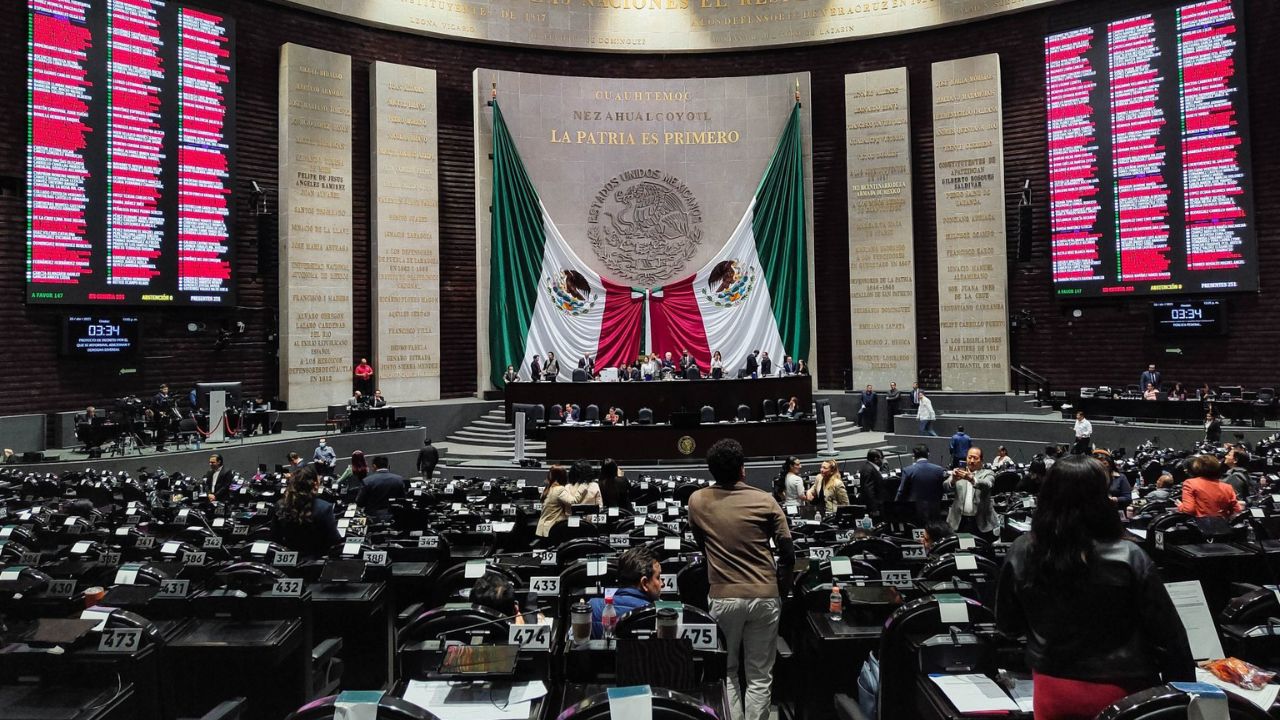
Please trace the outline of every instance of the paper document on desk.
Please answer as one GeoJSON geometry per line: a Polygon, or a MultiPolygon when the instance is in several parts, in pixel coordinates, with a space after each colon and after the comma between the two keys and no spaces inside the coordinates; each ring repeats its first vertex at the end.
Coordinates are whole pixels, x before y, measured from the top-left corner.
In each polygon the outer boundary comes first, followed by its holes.
{"type": "Polygon", "coordinates": [[[992,679],[980,674],[967,674],[953,675],[931,674],[930,678],[939,688],[960,714],[1007,711],[1018,711],[1020,707],[992,679]]]}
{"type": "Polygon", "coordinates": [[[1211,684],[1249,701],[1265,711],[1269,710],[1275,703],[1280,692],[1280,685],[1269,684],[1259,690],[1249,690],[1219,679],[1209,671],[1202,668],[1196,668],[1196,681],[1211,684]]]}
{"type": "Polygon", "coordinates": [[[487,684],[479,682],[475,683],[471,698],[466,700],[458,700],[458,684],[450,681],[416,681],[410,681],[403,699],[432,713],[442,720],[522,720],[530,716],[531,703],[547,694],[543,682],[487,684]],[[493,693],[486,692],[485,685],[490,685],[493,693]]]}
{"type": "Polygon", "coordinates": [[[1185,629],[1194,660],[1216,659],[1224,657],[1224,652],[1200,582],[1195,580],[1179,582],[1165,583],[1166,588],[1185,629]]]}

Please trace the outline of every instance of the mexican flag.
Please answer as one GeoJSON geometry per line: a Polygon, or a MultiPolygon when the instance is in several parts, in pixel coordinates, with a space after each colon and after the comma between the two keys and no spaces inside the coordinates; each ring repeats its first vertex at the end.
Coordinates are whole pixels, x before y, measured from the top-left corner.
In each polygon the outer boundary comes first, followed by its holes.
{"type": "Polygon", "coordinates": [[[809,323],[806,226],[799,102],[794,107],[751,203],[720,252],[697,273],[647,293],[610,282],[591,270],[569,247],[537,197],[495,100],[493,104],[493,213],[490,288],[490,381],[500,389],[507,364],[516,365],[522,379],[528,379],[531,360],[552,350],[559,361],[561,379],[568,379],[584,354],[594,355],[597,369],[630,363],[642,350],[679,355],[688,349],[705,372],[715,351],[721,352],[726,375],[733,378],[753,351],[767,352],[777,373],[785,355],[808,359],[809,323]]]}

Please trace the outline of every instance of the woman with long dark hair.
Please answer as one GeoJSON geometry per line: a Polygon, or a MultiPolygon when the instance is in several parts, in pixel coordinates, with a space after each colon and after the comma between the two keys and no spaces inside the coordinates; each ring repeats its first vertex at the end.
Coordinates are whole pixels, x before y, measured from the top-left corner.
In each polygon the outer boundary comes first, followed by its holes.
{"type": "Polygon", "coordinates": [[[579,497],[575,488],[571,488],[567,483],[567,472],[562,465],[551,465],[546,478],[546,484],[541,494],[542,512],[534,534],[540,538],[546,538],[552,526],[568,517],[573,505],[578,502],[579,497]]]}
{"type": "Polygon", "coordinates": [[[789,502],[799,503],[805,491],[803,478],[799,474],[801,467],[801,462],[797,457],[789,456],[784,462],[780,471],[774,482],[774,497],[782,506],[789,502]]]}
{"type": "Polygon", "coordinates": [[[308,557],[318,557],[326,555],[330,549],[340,541],[334,508],[331,503],[318,497],[320,479],[313,464],[308,464],[290,474],[283,496],[277,505],[277,513],[273,523],[273,538],[277,542],[308,557]]]}
{"type": "Polygon", "coordinates": [[[996,599],[996,620],[1001,631],[1010,636],[1026,635],[1028,662],[1034,672],[1034,703],[1036,720],[1068,720],[1092,718],[1110,704],[1131,693],[1164,682],[1193,680],[1194,667],[1185,631],[1153,563],[1138,544],[1125,540],[1118,513],[1108,494],[1109,474],[1101,461],[1085,456],[1069,456],[1054,462],[1039,493],[1030,532],[1014,541],[1001,572],[996,599]]]}
{"type": "Polygon", "coordinates": [[[602,462],[599,477],[599,485],[601,498],[605,507],[617,507],[627,509],[631,509],[630,492],[630,483],[616,461],[611,458],[607,458],[602,462]]]}

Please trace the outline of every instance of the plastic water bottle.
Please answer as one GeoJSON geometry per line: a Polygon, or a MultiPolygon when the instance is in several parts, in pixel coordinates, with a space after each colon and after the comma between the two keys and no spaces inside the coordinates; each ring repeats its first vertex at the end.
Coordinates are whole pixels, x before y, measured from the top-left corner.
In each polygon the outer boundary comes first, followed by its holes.
{"type": "Polygon", "coordinates": [[[831,593],[829,599],[829,607],[828,616],[830,620],[841,621],[843,613],[843,598],[842,593],[838,585],[833,583],[831,593]]]}
{"type": "Polygon", "coordinates": [[[604,639],[609,640],[613,639],[618,617],[614,606],[612,597],[605,597],[605,606],[602,613],[601,622],[603,629],[604,639]]]}

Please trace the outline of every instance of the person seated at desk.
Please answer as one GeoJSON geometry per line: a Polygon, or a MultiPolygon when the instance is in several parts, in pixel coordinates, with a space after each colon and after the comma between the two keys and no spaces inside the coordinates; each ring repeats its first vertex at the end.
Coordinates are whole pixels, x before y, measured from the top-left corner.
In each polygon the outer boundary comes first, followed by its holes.
{"type": "Polygon", "coordinates": [[[993,460],[991,464],[991,469],[997,472],[1016,469],[1016,464],[1012,457],[1008,455],[1007,448],[1002,445],[997,447],[997,455],[993,460]]]}
{"type": "Polygon", "coordinates": [[[1153,401],[1159,399],[1159,392],[1153,384],[1148,384],[1143,392],[1143,399],[1153,401]]]}
{"type": "Polygon", "coordinates": [[[785,375],[792,375],[796,374],[796,364],[791,355],[784,355],[784,360],[782,366],[782,373],[785,375]]]}
{"type": "MultiPolygon", "coordinates": [[[[627,550],[619,556],[617,577],[620,587],[613,594],[613,604],[619,620],[629,612],[652,605],[661,595],[661,580],[662,568],[658,559],[647,547],[637,546],[627,550]]],[[[604,598],[596,597],[589,600],[592,612],[592,638],[597,639],[603,638],[602,616],[606,603],[604,598]]]]}
{"type": "Polygon", "coordinates": [[[84,413],[76,416],[75,421],[76,425],[85,424],[92,424],[96,422],[100,422],[101,418],[97,417],[95,407],[90,405],[91,406],[87,406],[84,413]]]}
{"type": "Polygon", "coordinates": [[[921,539],[921,543],[927,555],[931,553],[933,548],[944,540],[956,534],[947,521],[934,521],[927,524],[924,529],[921,539]]]}
{"type": "Polygon", "coordinates": [[[1193,680],[1194,664],[1183,624],[1156,569],[1140,545],[1125,540],[1119,516],[1108,497],[1108,477],[1103,465],[1088,456],[1067,456],[1054,464],[1038,497],[1030,531],[1013,542],[999,576],[995,606],[997,628],[1007,637],[1027,637],[1026,658],[1033,672],[1035,713],[1038,718],[1091,718],[1112,703],[1132,693],[1165,682],[1193,680]],[[1141,608],[1136,614],[1124,608],[1141,608]]]}
{"type": "Polygon", "coordinates": [[[1160,475],[1155,484],[1155,488],[1143,498],[1148,501],[1162,501],[1170,499],[1171,495],[1171,488],[1176,484],[1173,477],[1170,473],[1166,472],[1160,475]]]}
{"type": "Polygon", "coordinates": [[[639,381],[643,379],[643,374],[641,369],[638,365],[634,365],[628,369],[628,379],[631,381],[639,381]]]}
{"type": "Polygon", "coordinates": [[[849,497],[836,461],[832,460],[824,460],[821,466],[819,475],[814,484],[805,494],[805,499],[811,502],[825,513],[834,513],[838,507],[850,505],[849,497]]]}
{"type": "Polygon", "coordinates": [[[1209,383],[1204,383],[1201,388],[1197,392],[1197,399],[1204,401],[1215,399],[1216,395],[1210,388],[1209,383]]]}
{"type": "Polygon", "coordinates": [[[560,420],[564,423],[575,423],[579,421],[580,417],[580,409],[572,403],[566,401],[562,406],[560,420]]]}
{"type": "Polygon", "coordinates": [[[1230,486],[1220,481],[1223,472],[1221,463],[1214,456],[1202,454],[1193,457],[1187,466],[1188,479],[1182,483],[1182,499],[1176,510],[1198,517],[1215,517],[1228,518],[1243,510],[1243,504],[1237,498],[1235,490],[1230,486]]]}
{"type": "Polygon", "coordinates": [[[352,397],[348,399],[347,404],[348,408],[356,408],[364,406],[366,404],[366,400],[363,394],[358,390],[354,392],[352,397]]]}
{"type": "MultiPolygon", "coordinates": [[[[512,624],[519,625],[528,624],[517,600],[514,585],[508,580],[496,574],[486,574],[477,579],[471,590],[469,598],[472,604],[488,608],[512,619],[512,624]]],[[[535,624],[543,624],[545,617],[538,612],[535,624]]]]}
{"type": "Polygon", "coordinates": [[[278,511],[272,525],[272,536],[276,542],[307,557],[324,557],[334,545],[341,541],[333,505],[317,496],[320,488],[320,479],[313,466],[307,466],[293,473],[278,504],[278,511]]]}
{"type": "Polygon", "coordinates": [[[1188,391],[1181,382],[1176,382],[1171,390],[1169,394],[1169,399],[1183,401],[1187,400],[1188,395],[1188,391]]]}
{"type": "Polygon", "coordinates": [[[620,423],[622,419],[617,407],[611,405],[603,420],[603,424],[608,425],[616,425],[620,423]]]}
{"type": "Polygon", "coordinates": [[[674,375],[676,369],[676,365],[671,352],[667,350],[661,362],[660,370],[663,377],[670,377],[674,375]]]}
{"type": "Polygon", "coordinates": [[[795,419],[803,416],[804,412],[800,405],[797,397],[792,395],[783,413],[787,417],[795,419]]]}
{"type": "Polygon", "coordinates": [[[806,361],[802,359],[797,361],[796,372],[795,374],[800,375],[810,375],[809,370],[806,361]]]}
{"type": "Polygon", "coordinates": [[[504,384],[514,383],[519,381],[519,376],[518,374],[512,365],[508,365],[503,375],[504,384]]]}
{"type": "Polygon", "coordinates": [[[380,389],[376,389],[373,396],[369,402],[370,407],[377,408],[382,408],[387,406],[387,402],[380,389]]]}
{"type": "Polygon", "coordinates": [[[713,354],[710,364],[710,375],[712,379],[722,379],[724,375],[724,365],[722,356],[720,351],[716,350],[713,354]]]}

